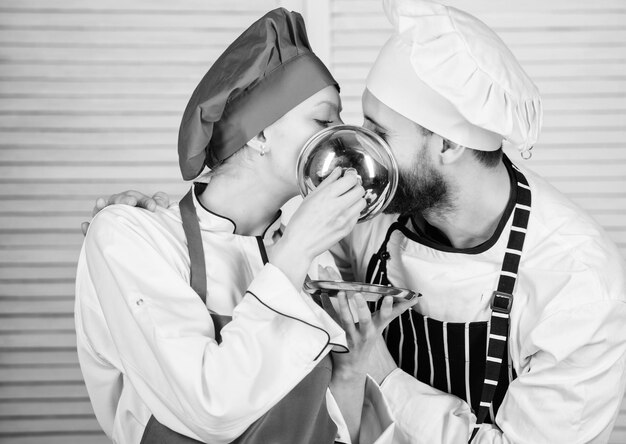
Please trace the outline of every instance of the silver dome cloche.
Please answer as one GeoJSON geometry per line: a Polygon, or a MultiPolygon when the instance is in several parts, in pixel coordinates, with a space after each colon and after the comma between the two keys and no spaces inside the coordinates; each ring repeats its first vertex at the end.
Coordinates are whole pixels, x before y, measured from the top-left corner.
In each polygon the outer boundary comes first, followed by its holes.
{"type": "Polygon", "coordinates": [[[398,166],[387,143],[375,133],[360,126],[348,125],[337,125],[323,130],[311,137],[304,146],[298,158],[297,165],[297,178],[300,191],[303,197],[314,189],[337,167],[341,167],[344,172],[349,168],[355,169],[360,178],[365,189],[365,197],[367,205],[360,215],[359,222],[369,220],[384,210],[391,200],[396,190],[398,179],[398,166]]]}

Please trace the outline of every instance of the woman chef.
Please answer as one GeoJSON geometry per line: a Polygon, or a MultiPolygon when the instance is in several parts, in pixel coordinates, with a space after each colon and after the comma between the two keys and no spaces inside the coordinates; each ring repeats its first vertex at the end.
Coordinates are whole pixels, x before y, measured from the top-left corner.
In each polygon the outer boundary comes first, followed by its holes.
{"type": "MultiPolygon", "coordinates": [[[[346,347],[345,332],[300,289],[308,272],[315,279],[321,254],[353,228],[364,205],[363,190],[354,174],[335,172],[306,199],[286,229],[280,223],[280,207],[298,192],[293,171],[300,148],[312,134],[339,121],[340,101],[335,80],[310,49],[301,15],[277,8],[256,22],[228,47],[197,86],[184,113],[179,136],[179,161],[184,178],[198,180],[179,205],[152,213],[121,206],[110,207],[96,215],[87,234],[78,267],[75,311],[79,359],[89,394],[100,425],[114,442],[127,443],[269,443],[314,443],[389,440],[394,428],[375,384],[358,377],[333,390],[336,399],[326,390],[335,383],[328,354],[333,346],[346,347]],[[344,409],[346,424],[337,406],[356,406],[356,411],[344,409]],[[209,175],[198,178],[205,165],[212,169],[209,175]],[[363,426],[358,429],[363,404],[363,426]]],[[[387,300],[386,308],[371,320],[368,312],[359,319],[371,330],[380,330],[411,303],[392,306],[387,300]]]]}

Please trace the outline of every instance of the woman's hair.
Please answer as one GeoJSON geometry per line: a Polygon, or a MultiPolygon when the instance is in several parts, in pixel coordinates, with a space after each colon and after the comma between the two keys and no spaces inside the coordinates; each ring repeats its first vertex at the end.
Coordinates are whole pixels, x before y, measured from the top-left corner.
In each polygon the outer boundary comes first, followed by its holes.
{"type": "Polygon", "coordinates": [[[251,166],[250,157],[250,150],[245,149],[247,145],[244,146],[225,159],[222,160],[215,164],[206,174],[206,176],[211,177],[220,174],[232,174],[237,171],[242,171],[251,166]]]}

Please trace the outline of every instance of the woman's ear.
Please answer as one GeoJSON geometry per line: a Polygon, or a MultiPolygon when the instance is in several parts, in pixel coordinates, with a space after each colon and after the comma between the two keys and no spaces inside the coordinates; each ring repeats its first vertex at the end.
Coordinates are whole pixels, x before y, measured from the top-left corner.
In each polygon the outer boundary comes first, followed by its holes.
{"type": "Polygon", "coordinates": [[[455,163],[461,158],[465,151],[466,147],[462,145],[456,143],[442,138],[441,141],[440,155],[442,164],[447,165],[455,163]]]}
{"type": "Polygon", "coordinates": [[[267,142],[263,131],[256,136],[251,139],[247,142],[247,146],[256,151],[262,156],[263,156],[271,150],[267,144],[267,142]]]}

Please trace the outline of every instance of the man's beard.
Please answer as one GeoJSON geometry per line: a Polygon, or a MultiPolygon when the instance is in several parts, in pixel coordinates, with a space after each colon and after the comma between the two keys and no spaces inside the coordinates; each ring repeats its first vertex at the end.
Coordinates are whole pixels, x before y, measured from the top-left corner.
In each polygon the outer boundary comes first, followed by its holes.
{"type": "Polygon", "coordinates": [[[417,158],[415,164],[407,171],[399,170],[398,186],[395,194],[390,203],[382,213],[389,214],[409,214],[413,215],[442,210],[449,205],[449,194],[448,185],[440,172],[435,169],[430,162],[429,158],[425,155],[425,151],[423,148],[417,158]]]}

